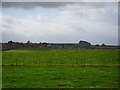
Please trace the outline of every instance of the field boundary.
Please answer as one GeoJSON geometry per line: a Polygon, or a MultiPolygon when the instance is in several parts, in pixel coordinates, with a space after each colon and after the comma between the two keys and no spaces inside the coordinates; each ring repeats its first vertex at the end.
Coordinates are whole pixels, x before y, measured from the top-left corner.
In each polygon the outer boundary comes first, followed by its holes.
{"type": "Polygon", "coordinates": [[[100,66],[104,67],[115,66],[120,66],[120,64],[38,64],[40,65],[36,64],[4,64],[0,65],[1,66],[75,66],[88,67],[99,67],[97,66],[102,67],[100,66]]]}

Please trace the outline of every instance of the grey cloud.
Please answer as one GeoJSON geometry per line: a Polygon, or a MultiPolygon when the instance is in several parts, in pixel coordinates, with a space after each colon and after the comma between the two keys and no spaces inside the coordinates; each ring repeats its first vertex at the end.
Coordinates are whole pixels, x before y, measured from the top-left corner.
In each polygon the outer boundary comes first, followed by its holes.
{"type": "Polygon", "coordinates": [[[11,29],[14,28],[8,25],[2,25],[2,27],[11,29]]]}
{"type": "MultiPolygon", "coordinates": [[[[26,15],[26,18],[21,18],[21,20],[17,18],[8,16],[6,15],[4,20],[5,22],[5,26],[9,27],[13,25],[14,25],[14,28],[12,30],[7,28],[4,28],[3,33],[3,41],[13,40],[14,41],[21,41],[25,42],[28,40],[32,41],[33,42],[45,41],[50,42],[77,42],[80,40],[85,40],[90,42],[93,44],[97,44],[95,43],[102,44],[100,43],[111,44],[117,44],[117,29],[115,28],[117,25],[117,16],[116,18],[117,12],[114,13],[114,8],[113,10],[109,10],[106,8],[104,9],[105,11],[98,12],[101,10],[96,8],[92,9],[90,8],[93,12],[93,14],[90,12],[87,11],[90,9],[84,9],[84,11],[80,11],[80,8],[77,12],[76,8],[72,7],[73,9],[67,8],[64,11],[64,8],[62,9],[63,11],[61,12],[57,12],[57,16],[56,14],[51,15],[55,17],[49,18],[48,18],[45,16],[43,16],[39,15],[39,23],[37,17],[38,16],[29,18],[26,15]],[[89,19],[89,15],[90,16],[94,19],[93,20],[89,19]],[[43,20],[44,22],[44,23],[42,22],[43,20]],[[11,23],[12,25],[9,24],[11,23]]],[[[46,4],[40,3],[32,5],[28,5],[23,3],[24,4],[22,8],[21,6],[23,5],[13,5],[9,6],[9,4],[5,6],[7,7],[4,8],[20,8],[29,9],[34,8],[39,6],[42,7],[47,8],[52,7],[50,8],[62,7],[68,5],[68,3],[57,3],[59,4],[54,3],[48,4],[50,3],[44,3],[46,4]],[[56,4],[55,6],[51,6],[55,4],[56,4]]],[[[89,5],[88,4],[90,3],[86,3],[82,6],[87,7],[92,6],[93,8],[92,3],[89,5]]],[[[93,2],[94,7],[100,7],[101,5],[100,6],[94,3],[93,2]]],[[[72,5],[76,5],[80,3],[78,3],[70,4],[72,5]]],[[[105,8],[103,7],[105,3],[100,3],[103,4],[102,8],[105,8]]]]}
{"type": "Polygon", "coordinates": [[[6,42],[10,40],[18,42],[28,42],[26,41],[31,40],[29,37],[16,33],[10,30],[11,31],[2,31],[2,42],[6,42]]]}
{"type": "Polygon", "coordinates": [[[38,7],[50,8],[54,8],[64,6],[67,4],[71,4],[70,3],[58,2],[53,2],[55,3],[51,2],[3,2],[2,4],[3,8],[17,8],[30,9],[38,7]]]}
{"type": "Polygon", "coordinates": [[[82,7],[88,7],[88,8],[92,7],[96,8],[100,8],[104,6],[105,6],[105,2],[3,2],[2,5],[3,8],[18,8],[29,9],[33,9],[37,7],[48,8],[56,8],[63,7],[69,5],[80,5],[82,7]]]}

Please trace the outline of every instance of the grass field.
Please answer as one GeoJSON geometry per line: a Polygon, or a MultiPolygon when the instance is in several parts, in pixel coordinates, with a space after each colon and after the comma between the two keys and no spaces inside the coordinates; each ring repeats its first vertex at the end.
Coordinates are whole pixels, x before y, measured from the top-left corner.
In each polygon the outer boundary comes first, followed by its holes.
{"type": "Polygon", "coordinates": [[[117,88],[118,86],[118,50],[112,49],[91,49],[71,50],[59,50],[45,49],[29,48],[22,48],[20,49],[4,51],[2,53],[2,65],[3,77],[2,75],[3,80],[2,84],[3,88],[117,88]]]}

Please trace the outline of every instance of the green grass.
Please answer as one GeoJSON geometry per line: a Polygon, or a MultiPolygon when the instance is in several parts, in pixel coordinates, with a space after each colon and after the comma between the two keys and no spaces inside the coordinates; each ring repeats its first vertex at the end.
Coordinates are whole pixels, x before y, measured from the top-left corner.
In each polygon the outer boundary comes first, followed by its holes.
{"type": "Polygon", "coordinates": [[[117,64],[118,62],[118,50],[107,50],[103,49],[105,50],[98,49],[100,50],[94,49],[85,49],[83,50],[41,50],[37,51],[31,50],[13,50],[5,51],[2,53],[3,57],[2,56],[3,60],[2,63],[5,64],[30,64],[34,65],[43,64],[82,64],[80,63],[85,64],[117,64]]]}
{"type": "Polygon", "coordinates": [[[99,66],[100,64],[104,65],[107,64],[111,65],[114,64],[118,64],[118,51],[120,50],[112,49],[92,49],[72,50],[42,50],[34,50],[26,48],[29,50],[24,49],[20,49],[5,51],[2,52],[2,58],[3,60],[1,64],[6,65],[2,67],[3,74],[2,79],[3,77],[3,88],[117,88],[118,78],[118,67],[116,66],[106,66],[108,67],[103,66],[99,66]],[[84,67],[79,66],[84,63],[84,67]],[[94,64],[98,65],[95,67],[92,66],[94,64]],[[17,66],[19,65],[27,65],[25,66],[17,66]],[[6,66],[7,65],[15,65],[13,66],[6,66]],[[87,67],[87,64],[91,65],[87,67]]]}
{"type": "Polygon", "coordinates": [[[36,51],[41,50],[53,50],[55,49],[49,48],[41,48],[37,47],[39,48],[35,47],[23,47],[21,48],[16,49],[19,50],[38,50],[36,51]]]}
{"type": "Polygon", "coordinates": [[[36,66],[16,66],[14,67],[6,66],[4,67],[3,68],[3,88],[27,88],[25,87],[30,88],[66,88],[92,88],[90,87],[99,88],[116,88],[117,86],[117,79],[118,75],[117,71],[117,67],[108,67],[110,68],[102,67],[95,67],[97,68],[91,67],[60,67],[62,66],[54,67],[50,67],[40,66],[42,67],[36,66]]]}

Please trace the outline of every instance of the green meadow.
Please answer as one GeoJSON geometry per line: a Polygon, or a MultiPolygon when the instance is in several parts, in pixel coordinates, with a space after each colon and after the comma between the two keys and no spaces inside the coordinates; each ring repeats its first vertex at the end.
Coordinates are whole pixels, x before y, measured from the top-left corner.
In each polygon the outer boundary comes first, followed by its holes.
{"type": "Polygon", "coordinates": [[[118,86],[118,55],[119,50],[115,49],[90,49],[70,50],[60,50],[41,48],[43,49],[37,48],[20,48],[20,49],[4,51],[2,51],[2,79],[3,79],[2,83],[2,87],[5,88],[117,88],[118,86]]]}

